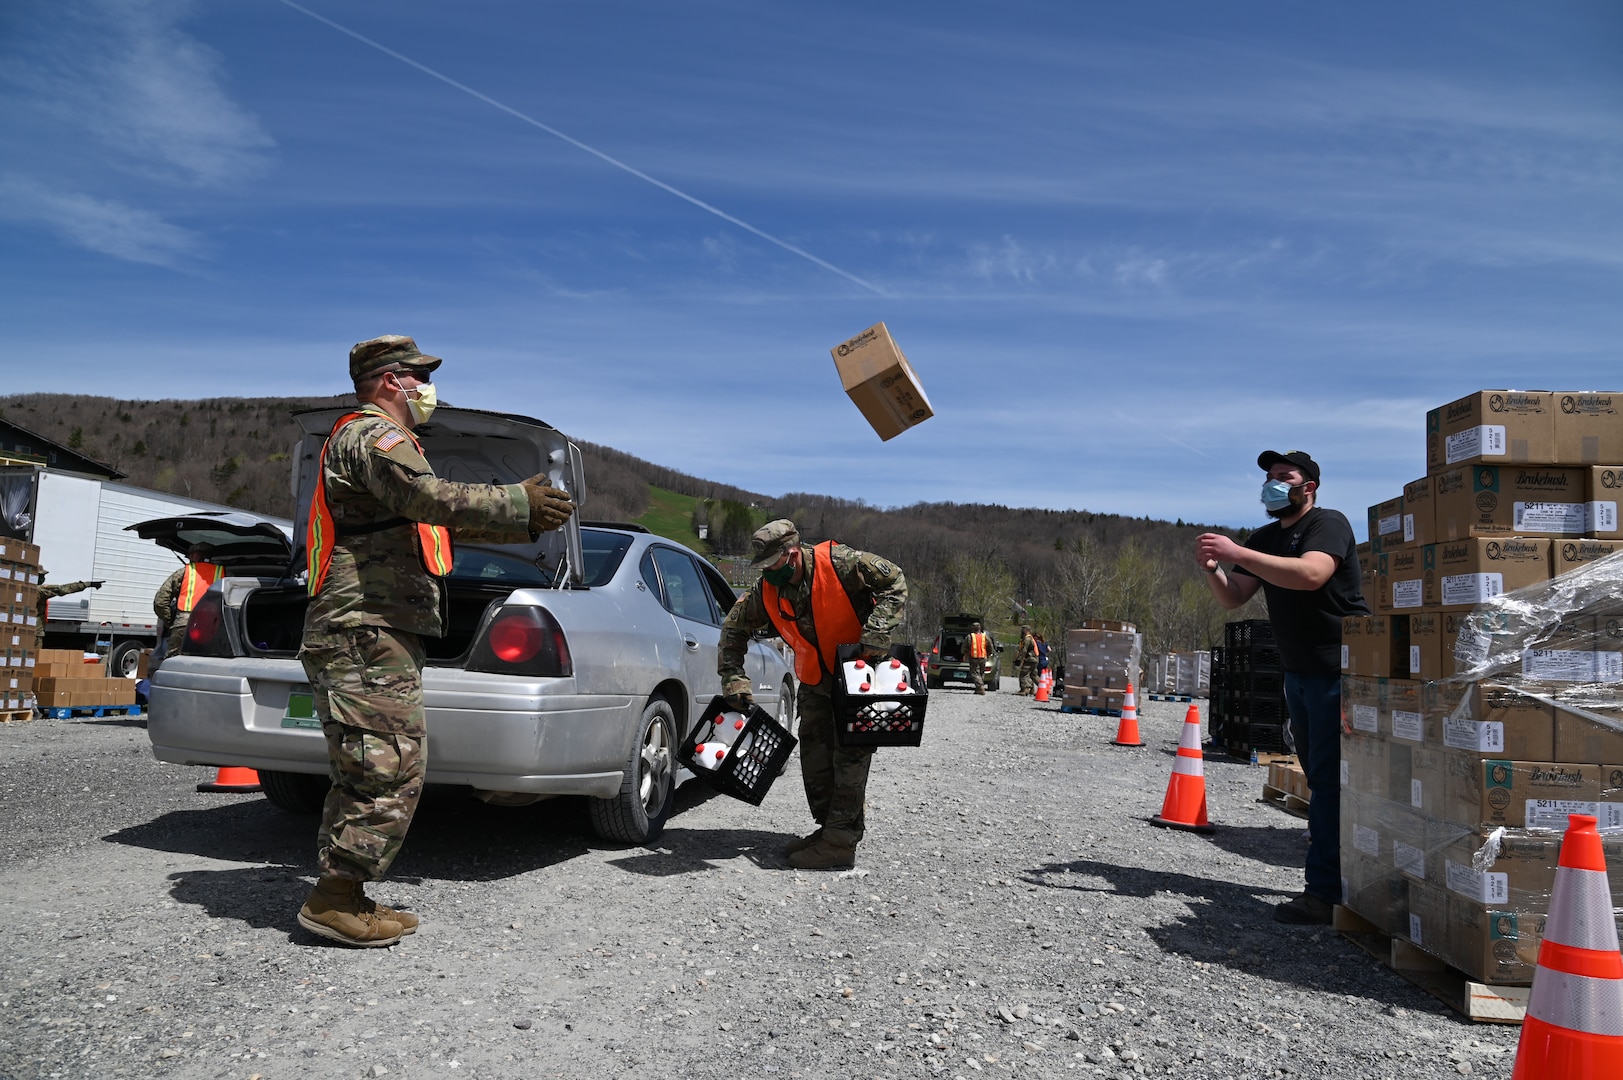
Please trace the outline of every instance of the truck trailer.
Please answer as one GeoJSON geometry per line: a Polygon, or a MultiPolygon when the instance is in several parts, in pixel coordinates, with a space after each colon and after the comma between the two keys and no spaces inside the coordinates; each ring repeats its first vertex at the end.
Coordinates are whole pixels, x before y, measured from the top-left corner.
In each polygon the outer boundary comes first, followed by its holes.
{"type": "Polygon", "coordinates": [[[103,654],[113,675],[134,679],[141,650],[155,645],[159,632],[152,599],[165,579],[182,564],[174,553],[125,529],[149,519],[208,511],[229,511],[233,508],[48,466],[0,465],[0,533],[38,545],[47,584],[100,579],[102,587],[49,600],[45,630],[46,648],[78,648],[103,654]]]}

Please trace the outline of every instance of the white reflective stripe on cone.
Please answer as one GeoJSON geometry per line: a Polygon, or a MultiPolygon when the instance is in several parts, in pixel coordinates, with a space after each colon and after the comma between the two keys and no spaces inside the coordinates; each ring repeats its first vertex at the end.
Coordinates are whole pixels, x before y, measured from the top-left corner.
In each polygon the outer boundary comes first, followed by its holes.
{"type": "Polygon", "coordinates": [[[1555,1026],[1599,1036],[1623,1037],[1623,980],[1590,978],[1541,967],[1536,970],[1526,1015],[1555,1026]]]}
{"type": "Polygon", "coordinates": [[[1175,758],[1174,767],[1174,773],[1187,776],[1203,776],[1203,759],[1196,757],[1187,757],[1180,755],[1175,758]]]}
{"type": "Polygon", "coordinates": [[[1179,750],[1200,750],[1200,736],[1199,725],[1186,723],[1180,737],[1179,750]]]}
{"type": "Polygon", "coordinates": [[[1559,866],[1546,924],[1545,940],[1577,948],[1617,951],[1619,947],[1606,872],[1559,866]]]}

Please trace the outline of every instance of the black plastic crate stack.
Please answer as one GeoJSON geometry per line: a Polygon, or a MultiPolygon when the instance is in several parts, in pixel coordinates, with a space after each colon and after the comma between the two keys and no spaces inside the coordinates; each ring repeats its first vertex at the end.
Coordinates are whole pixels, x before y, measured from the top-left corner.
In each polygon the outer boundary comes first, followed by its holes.
{"type": "Polygon", "coordinates": [[[1213,646],[1210,651],[1211,656],[1207,711],[1208,739],[1215,747],[1227,747],[1225,734],[1227,722],[1226,707],[1226,648],[1213,646]]]}
{"type": "Polygon", "coordinates": [[[1214,739],[1232,755],[1246,757],[1253,752],[1280,753],[1287,751],[1285,733],[1288,718],[1284,694],[1284,674],[1271,624],[1266,620],[1247,620],[1227,623],[1223,650],[1222,697],[1213,689],[1213,713],[1222,715],[1221,737],[1214,731],[1214,739]]]}

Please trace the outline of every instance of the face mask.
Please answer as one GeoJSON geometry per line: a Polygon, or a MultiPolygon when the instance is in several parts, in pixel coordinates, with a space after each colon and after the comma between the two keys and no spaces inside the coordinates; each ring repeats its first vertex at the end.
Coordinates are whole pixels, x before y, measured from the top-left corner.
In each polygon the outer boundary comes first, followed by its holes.
{"type": "Polygon", "coordinates": [[[790,563],[786,563],[777,569],[769,569],[762,572],[762,579],[777,588],[781,588],[793,582],[795,567],[790,563]]]}
{"type": "Polygon", "coordinates": [[[1283,510],[1291,505],[1292,486],[1283,481],[1275,480],[1269,480],[1262,485],[1261,502],[1267,511],[1272,512],[1283,510]]]}
{"type": "Polygon", "coordinates": [[[407,407],[416,425],[426,423],[436,408],[437,402],[436,387],[431,383],[418,387],[408,392],[407,407]]]}

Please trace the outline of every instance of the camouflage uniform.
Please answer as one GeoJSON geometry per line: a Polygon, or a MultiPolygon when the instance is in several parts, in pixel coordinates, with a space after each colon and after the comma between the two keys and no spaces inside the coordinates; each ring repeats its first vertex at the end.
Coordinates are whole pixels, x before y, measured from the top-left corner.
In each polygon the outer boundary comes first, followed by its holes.
{"type": "Polygon", "coordinates": [[[1015,659],[1019,682],[1018,693],[1023,696],[1034,696],[1039,670],[1039,653],[1034,636],[1028,631],[1023,634],[1015,659]]]}
{"type": "Polygon", "coordinates": [[[337,533],[327,577],[308,607],[300,656],[314,692],[315,708],[328,744],[331,781],[317,840],[321,875],[359,881],[381,878],[401,847],[421,792],[426,763],[426,735],[421,680],[423,637],[443,634],[441,583],[422,566],[414,522],[448,526],[456,539],[513,544],[531,539],[528,498],[522,486],[463,484],[439,479],[399,425],[374,405],[364,405],[364,416],[345,425],[329,442],[321,479],[337,533]]]}
{"type": "Polygon", "coordinates": [[[986,694],[985,681],[990,677],[986,672],[986,664],[996,658],[995,647],[989,634],[978,628],[978,624],[965,636],[963,648],[964,659],[968,661],[971,679],[977,695],[986,694]],[[984,637],[987,654],[986,658],[976,658],[973,654],[972,640],[978,634],[984,637]]]}
{"type": "Polygon", "coordinates": [[[36,624],[35,653],[44,648],[48,603],[52,599],[97,587],[98,583],[91,581],[76,581],[71,583],[50,585],[41,583],[36,604],[37,620],[36,624]]]}
{"type": "MultiPolygon", "coordinates": [[[[797,692],[801,765],[807,801],[814,819],[822,826],[822,836],[842,846],[854,848],[865,832],[865,791],[873,748],[841,748],[836,741],[832,704],[833,680],[826,672],[817,683],[800,682],[797,692]]],[[[860,644],[879,650],[889,649],[892,631],[903,618],[907,587],[901,569],[881,557],[835,543],[830,554],[834,570],[863,625],[860,644]]],[[[724,622],[720,638],[718,670],[725,695],[750,690],[750,681],[743,671],[746,651],[753,632],[771,627],[758,582],[732,608],[724,622]]],[[[815,557],[813,547],[801,545],[804,572],[801,581],[779,588],[780,601],[794,614],[797,627],[810,643],[818,642],[810,601],[815,557]]]]}
{"type": "Polygon", "coordinates": [[[166,635],[165,656],[171,656],[179,653],[185,634],[189,613],[179,613],[177,609],[177,601],[188,567],[184,564],[164,581],[155,595],[153,605],[154,612],[166,635]],[[181,614],[188,616],[182,619],[181,614]]]}

